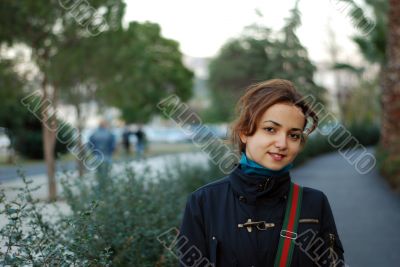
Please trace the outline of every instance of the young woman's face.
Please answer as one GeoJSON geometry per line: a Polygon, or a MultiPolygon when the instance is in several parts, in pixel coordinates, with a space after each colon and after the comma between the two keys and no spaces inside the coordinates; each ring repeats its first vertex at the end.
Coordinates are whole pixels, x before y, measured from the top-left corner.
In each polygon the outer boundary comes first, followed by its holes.
{"type": "Polygon", "coordinates": [[[240,135],[240,137],[242,142],[246,144],[246,156],[250,159],[265,167],[275,170],[279,170],[288,164],[292,162],[300,151],[301,147],[301,136],[305,123],[305,116],[299,108],[291,104],[283,103],[277,103],[266,110],[262,116],[255,133],[251,136],[240,135]]]}

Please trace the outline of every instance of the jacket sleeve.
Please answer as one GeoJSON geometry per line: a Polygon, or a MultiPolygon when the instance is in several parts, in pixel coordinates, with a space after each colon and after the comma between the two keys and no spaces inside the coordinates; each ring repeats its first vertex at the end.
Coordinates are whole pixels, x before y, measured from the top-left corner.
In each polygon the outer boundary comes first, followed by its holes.
{"type": "Polygon", "coordinates": [[[189,267],[190,266],[208,266],[208,256],[207,254],[204,224],[204,218],[202,212],[201,205],[199,198],[196,194],[191,194],[188,198],[184,212],[183,219],[181,224],[180,231],[178,239],[178,252],[177,252],[181,266],[189,267]]]}
{"type": "Polygon", "coordinates": [[[318,262],[320,266],[325,266],[340,267],[345,266],[344,259],[344,250],[338,234],[332,211],[328,200],[325,194],[323,196],[321,226],[321,231],[320,236],[323,241],[323,249],[320,250],[321,254],[318,262]]]}

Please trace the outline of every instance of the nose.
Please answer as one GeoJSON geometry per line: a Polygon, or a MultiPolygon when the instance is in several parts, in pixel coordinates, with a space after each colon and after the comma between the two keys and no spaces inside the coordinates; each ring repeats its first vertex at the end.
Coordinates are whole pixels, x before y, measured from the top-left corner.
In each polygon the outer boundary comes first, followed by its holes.
{"type": "Polygon", "coordinates": [[[285,134],[281,134],[276,136],[277,139],[275,141],[275,147],[281,150],[283,150],[287,148],[287,139],[285,134]]]}

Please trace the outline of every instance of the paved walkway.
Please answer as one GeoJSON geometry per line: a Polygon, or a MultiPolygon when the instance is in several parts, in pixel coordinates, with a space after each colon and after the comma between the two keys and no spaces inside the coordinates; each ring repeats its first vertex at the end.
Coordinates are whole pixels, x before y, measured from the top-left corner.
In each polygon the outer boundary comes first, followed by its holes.
{"type": "MultiPolygon", "coordinates": [[[[46,165],[43,161],[38,163],[31,163],[23,166],[23,170],[26,175],[27,176],[29,176],[46,175],[47,171],[46,165]]],[[[20,167],[13,165],[11,166],[1,166],[0,169],[0,182],[5,182],[17,179],[19,179],[19,176],[17,170],[21,168],[20,167]]],[[[68,171],[76,169],[76,162],[74,161],[63,162],[57,161],[56,164],[56,170],[59,171],[66,170],[68,171]]]]}
{"type": "Polygon", "coordinates": [[[292,176],[294,180],[303,185],[322,190],[328,197],[334,214],[340,237],[344,246],[346,263],[351,267],[395,267],[400,266],[400,195],[392,192],[384,180],[378,173],[376,169],[367,174],[360,174],[338,153],[330,153],[308,162],[300,168],[293,171],[292,176]]]}
{"type": "MultiPolygon", "coordinates": [[[[34,177],[42,175],[47,175],[47,165],[43,162],[39,162],[37,163],[30,163],[23,166],[23,170],[26,176],[30,177],[34,177]]],[[[12,165],[10,166],[0,166],[0,182],[8,182],[13,180],[17,180],[20,178],[17,170],[21,169],[21,166],[12,165]]],[[[73,171],[77,169],[77,164],[75,160],[64,161],[56,160],[56,172],[69,171],[73,171]]],[[[117,160],[114,160],[114,162],[119,163],[124,163],[125,161],[121,159],[117,160]]],[[[152,157],[157,157],[156,155],[152,157]]]]}

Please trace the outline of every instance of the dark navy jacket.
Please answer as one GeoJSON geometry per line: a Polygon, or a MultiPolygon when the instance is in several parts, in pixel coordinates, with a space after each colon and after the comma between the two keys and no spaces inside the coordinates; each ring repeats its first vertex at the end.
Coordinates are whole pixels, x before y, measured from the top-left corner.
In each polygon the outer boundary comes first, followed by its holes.
{"type": "MultiPolygon", "coordinates": [[[[266,177],[261,175],[243,173],[238,165],[228,176],[206,185],[193,192],[189,197],[186,206],[178,240],[178,254],[181,266],[256,267],[274,266],[274,262],[277,251],[291,180],[289,172],[279,176],[266,177]],[[237,225],[245,223],[249,219],[253,221],[265,221],[270,227],[258,229],[252,226],[251,232],[246,228],[241,228],[237,225]]],[[[343,248],[338,235],[330,206],[325,194],[315,189],[304,187],[300,218],[295,246],[291,266],[311,267],[316,266],[343,266],[343,248]]]]}

